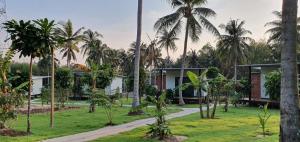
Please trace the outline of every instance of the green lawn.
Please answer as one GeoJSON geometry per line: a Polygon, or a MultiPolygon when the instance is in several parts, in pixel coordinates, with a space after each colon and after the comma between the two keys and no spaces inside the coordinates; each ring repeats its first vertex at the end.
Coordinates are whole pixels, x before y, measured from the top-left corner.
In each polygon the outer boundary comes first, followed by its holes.
{"type": "MultiPolygon", "coordinates": [[[[213,120],[199,119],[199,114],[194,114],[184,117],[175,119],[170,122],[172,131],[174,135],[188,136],[187,142],[274,142],[278,141],[279,123],[279,110],[272,110],[271,113],[272,115],[268,123],[268,130],[274,134],[263,138],[259,137],[261,130],[259,126],[257,115],[258,109],[256,108],[247,108],[243,107],[241,108],[230,108],[230,111],[226,113],[221,110],[218,110],[217,115],[218,118],[213,120]]],[[[156,142],[156,140],[145,139],[145,134],[148,130],[147,127],[142,127],[129,132],[126,132],[115,136],[105,137],[95,141],[98,142],[156,142]]]]}
{"type": "MultiPolygon", "coordinates": [[[[80,108],[82,109],[64,111],[55,113],[55,128],[49,128],[49,113],[41,114],[36,114],[31,116],[32,130],[33,134],[29,136],[21,137],[14,137],[16,138],[0,136],[0,142],[24,142],[39,141],[44,139],[57,137],[67,135],[88,131],[94,130],[105,126],[107,119],[103,109],[100,107],[98,107],[95,113],[88,113],[88,108],[86,107],[80,108]]],[[[149,117],[153,116],[154,112],[154,108],[149,108],[145,110],[147,114],[138,116],[128,116],[127,114],[131,108],[127,107],[119,108],[121,107],[115,107],[113,110],[113,123],[118,124],[129,122],[135,120],[149,117]]],[[[22,115],[16,121],[12,123],[11,127],[17,130],[26,131],[26,116],[22,115]]],[[[179,111],[179,109],[169,109],[169,113],[179,111]]]]}

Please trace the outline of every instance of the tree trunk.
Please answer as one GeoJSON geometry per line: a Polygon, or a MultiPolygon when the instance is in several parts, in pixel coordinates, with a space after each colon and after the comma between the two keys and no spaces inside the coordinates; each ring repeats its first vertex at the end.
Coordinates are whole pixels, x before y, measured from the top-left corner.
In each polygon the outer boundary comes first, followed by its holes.
{"type": "MultiPolygon", "coordinates": [[[[214,99],[214,104],[211,116],[212,119],[214,119],[217,105],[219,99],[218,96],[215,96],[214,99]]],[[[219,95],[219,94],[218,93],[218,95],[219,95]]]]}
{"type": "Polygon", "coordinates": [[[54,126],[54,106],[55,108],[54,103],[54,80],[55,82],[54,76],[55,78],[54,74],[55,70],[54,61],[54,49],[55,48],[51,47],[51,59],[52,57],[51,62],[52,62],[51,65],[52,66],[51,69],[51,105],[50,120],[50,127],[53,128],[54,126]]]}
{"type": "Polygon", "coordinates": [[[211,92],[209,87],[208,92],[206,98],[207,112],[207,118],[211,117],[210,116],[210,107],[209,106],[210,102],[209,97],[211,92]]]}
{"type": "Polygon", "coordinates": [[[137,36],[136,43],[135,56],[134,73],[134,83],[133,98],[132,107],[135,108],[139,106],[140,105],[139,100],[139,76],[140,58],[140,49],[141,41],[142,23],[142,16],[143,0],[138,0],[138,5],[137,22],[137,36]]]}
{"type": "MultiPolygon", "coordinates": [[[[184,47],[184,51],[182,57],[182,63],[181,67],[180,74],[179,86],[182,86],[183,82],[183,78],[185,65],[186,55],[187,50],[188,38],[188,33],[189,35],[188,31],[189,27],[188,29],[188,23],[187,21],[186,28],[185,36],[184,47]]],[[[182,89],[179,89],[179,105],[184,105],[185,103],[183,99],[182,93],[182,89]]],[[[188,19],[187,20],[188,22],[188,19]]]]}
{"type": "Polygon", "coordinates": [[[283,32],[283,36],[281,57],[281,68],[282,72],[281,81],[281,86],[280,109],[281,113],[280,126],[280,142],[300,142],[300,125],[299,102],[297,80],[297,58],[296,54],[297,38],[297,6],[298,0],[283,0],[282,13],[283,32]]]}
{"type": "Polygon", "coordinates": [[[234,67],[234,82],[236,85],[237,81],[237,58],[235,56],[234,67]]]}
{"type": "Polygon", "coordinates": [[[30,134],[31,132],[31,125],[30,120],[31,106],[31,102],[32,86],[32,64],[33,58],[31,55],[30,60],[30,64],[29,69],[30,67],[29,76],[29,84],[28,99],[28,103],[27,118],[27,133],[30,134]]]}
{"type": "Polygon", "coordinates": [[[199,89],[198,92],[198,99],[199,103],[200,115],[201,118],[205,118],[204,117],[202,106],[202,102],[201,97],[202,97],[201,93],[201,89],[199,89]]]}
{"type": "Polygon", "coordinates": [[[229,97],[228,99],[228,94],[226,94],[225,98],[226,96],[225,101],[224,111],[227,112],[228,112],[228,108],[229,102],[228,103],[229,99],[228,101],[229,97]]]}

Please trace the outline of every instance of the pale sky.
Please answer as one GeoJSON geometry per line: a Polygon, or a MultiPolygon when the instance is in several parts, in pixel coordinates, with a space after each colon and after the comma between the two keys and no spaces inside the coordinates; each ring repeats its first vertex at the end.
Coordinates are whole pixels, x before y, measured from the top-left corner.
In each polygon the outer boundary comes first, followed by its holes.
{"type": "MultiPolygon", "coordinates": [[[[119,49],[121,48],[128,49],[130,44],[136,39],[136,24],[137,0],[7,0],[7,19],[23,19],[27,20],[31,19],[44,18],[46,17],[58,21],[65,21],[69,18],[73,22],[75,29],[83,26],[87,29],[89,28],[104,35],[103,41],[112,48],[119,49]]],[[[251,37],[257,40],[267,38],[265,34],[266,28],[264,27],[265,23],[274,19],[272,11],[277,10],[281,10],[281,6],[282,0],[208,0],[208,4],[205,6],[213,9],[217,13],[216,17],[210,19],[215,26],[218,26],[223,23],[227,23],[231,19],[238,19],[245,20],[246,22],[245,28],[253,32],[252,33],[251,37]]],[[[161,17],[171,13],[173,10],[165,0],[144,0],[143,19],[143,41],[148,42],[147,33],[153,38],[155,34],[153,27],[156,20],[161,17]]],[[[202,45],[208,42],[214,43],[216,39],[210,34],[205,32],[201,35],[199,43],[189,43],[189,50],[194,49],[200,49],[202,45]]],[[[178,50],[173,54],[173,58],[176,58],[182,54],[183,46],[183,41],[181,40],[177,42],[178,50]]],[[[82,55],[78,55],[78,58],[77,62],[84,63],[82,55]]],[[[66,58],[61,63],[66,64],[66,58]]],[[[179,37],[183,40],[183,34],[179,37]]],[[[62,58],[59,54],[57,58],[62,58]]]]}

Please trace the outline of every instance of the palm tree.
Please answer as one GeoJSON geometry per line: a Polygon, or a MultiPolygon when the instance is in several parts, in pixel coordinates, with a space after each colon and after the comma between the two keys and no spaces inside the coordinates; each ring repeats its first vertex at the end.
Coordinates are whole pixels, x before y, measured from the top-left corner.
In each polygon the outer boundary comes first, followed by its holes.
{"type": "Polygon", "coordinates": [[[163,29],[160,33],[159,39],[157,44],[161,45],[160,46],[160,48],[165,48],[167,52],[167,59],[170,59],[169,52],[169,50],[176,51],[177,48],[175,42],[177,40],[179,40],[179,38],[177,38],[177,35],[165,29],[163,29]]]}
{"type": "Polygon", "coordinates": [[[140,63],[140,48],[141,42],[142,24],[142,16],[143,4],[143,0],[138,0],[138,4],[137,21],[137,32],[136,45],[135,54],[134,71],[134,82],[133,97],[132,108],[136,108],[140,105],[139,96],[139,81],[140,63]]]}
{"type": "Polygon", "coordinates": [[[80,52],[79,51],[78,43],[82,40],[83,36],[81,34],[83,27],[80,28],[74,32],[73,25],[71,21],[69,20],[65,23],[60,23],[60,24],[62,27],[57,28],[56,31],[57,36],[59,36],[63,41],[62,45],[59,45],[62,47],[61,52],[62,54],[63,52],[63,58],[67,57],[67,66],[70,67],[70,64],[71,60],[75,60],[76,62],[76,53],[80,52]]]}
{"type": "Polygon", "coordinates": [[[49,21],[46,17],[45,19],[43,19],[35,20],[34,22],[39,26],[38,29],[40,31],[41,35],[41,45],[45,48],[51,51],[52,62],[51,67],[52,71],[51,72],[51,104],[50,123],[50,127],[53,128],[54,126],[54,95],[55,89],[54,91],[55,81],[54,77],[55,67],[55,58],[54,51],[58,40],[56,36],[54,27],[55,25],[54,20],[49,21]]]}
{"type": "Polygon", "coordinates": [[[226,25],[223,24],[219,27],[225,31],[225,34],[220,36],[220,39],[218,43],[219,52],[221,56],[222,57],[227,60],[227,65],[231,65],[230,66],[234,65],[234,79],[236,82],[236,76],[237,72],[236,65],[241,62],[246,58],[246,51],[249,46],[248,43],[249,42],[253,40],[245,35],[250,34],[252,33],[250,31],[243,28],[245,21],[234,20],[230,20],[226,25]]]}
{"type": "Polygon", "coordinates": [[[280,140],[278,141],[285,142],[300,142],[300,136],[299,132],[300,128],[300,115],[298,90],[297,75],[297,59],[296,55],[297,39],[297,8],[298,0],[283,0],[282,19],[282,44],[284,48],[282,48],[281,57],[281,68],[282,72],[281,81],[281,85],[280,108],[281,115],[280,124],[280,140]]]}
{"type": "MultiPolygon", "coordinates": [[[[177,35],[180,31],[181,31],[183,22],[185,22],[186,23],[185,28],[185,32],[184,49],[181,62],[182,62],[181,67],[179,86],[181,86],[183,81],[183,77],[186,59],[186,55],[188,43],[188,37],[190,37],[193,42],[197,42],[199,39],[199,37],[202,32],[203,27],[215,35],[219,35],[219,32],[207,18],[210,17],[217,15],[214,11],[208,8],[202,6],[206,4],[208,0],[168,0],[173,8],[177,10],[173,13],[169,15],[165,16],[161,18],[155,23],[154,28],[158,30],[158,32],[162,31],[165,29],[171,29],[170,33],[177,35]]],[[[179,89],[179,104],[183,106],[184,102],[182,95],[182,91],[183,90],[179,89]]]]}
{"type": "Polygon", "coordinates": [[[191,50],[191,51],[187,53],[187,55],[186,59],[189,66],[190,67],[194,67],[195,68],[199,67],[199,58],[198,54],[196,50],[191,50]]]}
{"type": "Polygon", "coordinates": [[[28,100],[27,121],[27,134],[31,133],[31,126],[30,119],[31,107],[32,75],[32,67],[33,59],[37,57],[40,57],[46,54],[49,50],[43,46],[42,41],[44,40],[42,36],[41,35],[40,30],[30,21],[26,21],[25,23],[22,19],[18,22],[14,20],[11,20],[4,23],[4,28],[9,35],[10,35],[11,45],[12,50],[20,53],[20,57],[30,57],[29,76],[29,81],[28,100]]]}
{"type": "Polygon", "coordinates": [[[89,60],[93,60],[95,62],[100,64],[102,61],[105,55],[104,51],[106,50],[108,46],[106,44],[102,44],[102,42],[99,38],[103,36],[97,32],[93,32],[93,31],[89,29],[83,33],[83,39],[84,43],[81,48],[83,49],[81,50],[84,56],[87,55],[87,61],[89,60]]]}
{"type": "Polygon", "coordinates": [[[162,63],[162,59],[163,60],[161,56],[162,56],[161,51],[161,49],[159,48],[157,48],[157,39],[152,40],[149,38],[151,41],[151,42],[147,47],[145,52],[146,68],[148,68],[150,72],[149,75],[149,84],[151,84],[152,80],[151,81],[152,77],[152,69],[159,66],[160,63],[162,63]]]}
{"type": "MultiPolygon", "coordinates": [[[[266,27],[270,27],[271,28],[267,30],[266,33],[270,34],[270,36],[268,40],[268,43],[272,42],[275,43],[280,43],[282,41],[283,33],[283,28],[282,17],[282,13],[279,11],[273,11],[273,13],[276,17],[277,19],[273,21],[269,22],[265,24],[266,27]]],[[[297,29],[296,27],[297,32],[297,36],[300,37],[300,17],[298,17],[297,20],[297,29]]],[[[300,42],[300,38],[298,38],[297,41],[300,42]]]]}

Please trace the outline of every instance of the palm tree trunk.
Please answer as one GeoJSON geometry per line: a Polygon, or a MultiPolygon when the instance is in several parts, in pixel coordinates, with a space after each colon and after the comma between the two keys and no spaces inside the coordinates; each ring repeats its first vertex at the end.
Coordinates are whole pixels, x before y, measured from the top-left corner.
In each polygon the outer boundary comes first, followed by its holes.
{"type": "Polygon", "coordinates": [[[51,70],[51,106],[50,121],[50,127],[53,128],[54,126],[54,90],[55,92],[54,87],[54,81],[55,81],[54,77],[54,73],[55,69],[53,68],[55,68],[54,63],[54,49],[55,48],[51,47],[51,59],[52,57],[51,62],[52,62],[51,67],[52,65],[51,70]]]}
{"type": "Polygon", "coordinates": [[[229,102],[228,94],[226,92],[225,98],[225,102],[224,111],[227,112],[228,112],[228,108],[229,102]]]}
{"type": "MultiPolygon", "coordinates": [[[[186,55],[187,50],[188,38],[188,23],[187,21],[186,28],[185,37],[184,46],[184,50],[182,58],[182,63],[181,67],[180,74],[179,86],[182,86],[183,82],[183,78],[185,65],[186,55]]],[[[182,89],[179,89],[179,105],[184,105],[185,103],[183,99],[182,93],[182,89]]],[[[187,20],[188,22],[188,19],[187,20]]]]}
{"type": "Polygon", "coordinates": [[[142,14],[143,0],[138,0],[138,10],[137,17],[138,15],[137,22],[137,36],[136,43],[135,56],[134,73],[134,83],[133,98],[132,107],[135,108],[140,105],[139,100],[139,76],[140,58],[140,49],[141,41],[142,23],[142,14]]]}
{"type": "MultiPolygon", "coordinates": [[[[215,114],[218,101],[219,101],[219,97],[217,96],[215,96],[214,99],[214,103],[212,112],[211,117],[213,120],[215,118],[215,114]]],[[[220,94],[215,94],[218,95],[220,94]]]]}
{"type": "Polygon", "coordinates": [[[210,93],[212,93],[211,88],[209,88],[208,91],[206,98],[207,112],[207,118],[211,117],[210,116],[210,93]]]}
{"type": "Polygon", "coordinates": [[[199,103],[200,115],[201,118],[205,118],[204,117],[202,106],[202,102],[201,97],[202,99],[201,90],[202,89],[198,89],[198,99],[199,103]]]}
{"type": "Polygon", "coordinates": [[[237,57],[235,57],[234,66],[234,82],[236,85],[237,81],[237,57]]]}
{"type": "Polygon", "coordinates": [[[27,132],[28,134],[31,133],[31,125],[30,120],[31,106],[31,102],[32,86],[32,64],[33,58],[31,55],[30,60],[30,64],[29,69],[30,67],[29,76],[29,84],[28,99],[28,103],[27,118],[27,132]]]}
{"type": "Polygon", "coordinates": [[[298,0],[283,0],[282,12],[283,34],[283,46],[281,54],[281,68],[282,72],[281,83],[280,111],[281,111],[280,128],[280,142],[300,142],[300,121],[299,106],[299,102],[297,80],[297,58],[296,54],[297,38],[297,29],[296,31],[297,23],[297,6],[298,0]]]}

